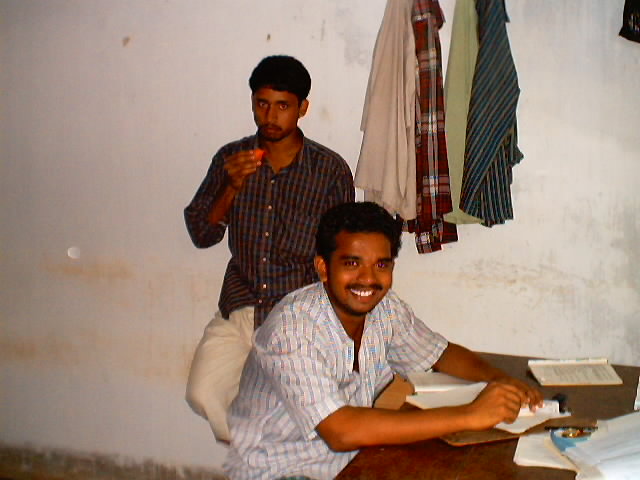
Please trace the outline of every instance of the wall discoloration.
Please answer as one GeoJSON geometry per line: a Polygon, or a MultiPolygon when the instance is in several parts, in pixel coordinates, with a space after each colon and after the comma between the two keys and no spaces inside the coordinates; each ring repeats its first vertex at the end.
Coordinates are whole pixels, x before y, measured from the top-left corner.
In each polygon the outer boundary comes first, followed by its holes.
{"type": "Polygon", "coordinates": [[[357,17],[352,8],[340,1],[336,1],[334,20],[337,28],[336,32],[344,43],[344,59],[347,65],[351,66],[366,67],[370,64],[372,55],[372,46],[375,41],[375,37],[372,38],[368,31],[364,28],[361,21],[357,17]]]}
{"type": "Polygon", "coordinates": [[[0,359],[4,362],[36,363],[43,366],[52,365],[62,366],[75,365],[80,359],[77,350],[74,346],[68,339],[51,336],[47,336],[39,339],[31,337],[27,338],[0,338],[0,359]]]}
{"type": "MultiPolygon", "coordinates": [[[[640,259],[640,217],[638,213],[640,210],[640,203],[636,203],[625,206],[621,210],[616,216],[614,224],[618,230],[612,234],[611,246],[619,251],[623,258],[615,270],[613,280],[619,285],[628,285],[640,298],[640,275],[639,271],[640,259]]],[[[639,301],[636,305],[640,305],[639,301]]]]}
{"type": "Polygon", "coordinates": [[[74,261],[52,262],[46,257],[37,265],[51,277],[51,287],[41,299],[47,310],[55,313],[59,317],[55,327],[48,327],[45,333],[40,327],[34,336],[29,325],[32,320],[19,321],[0,338],[0,358],[3,362],[37,367],[41,369],[77,366],[113,370],[157,382],[183,385],[186,380],[194,351],[205,327],[217,309],[217,298],[221,280],[216,273],[191,272],[184,277],[169,271],[157,270],[162,263],[151,258],[144,261],[143,265],[133,266],[121,261],[74,261]]]}
{"type": "Polygon", "coordinates": [[[23,366],[35,366],[40,369],[68,367],[108,369],[155,381],[173,383],[184,383],[188,375],[190,364],[196,345],[181,345],[169,338],[154,337],[152,341],[145,337],[110,338],[98,332],[87,330],[78,335],[56,336],[52,335],[39,338],[27,338],[13,337],[0,339],[0,361],[5,364],[17,363],[23,366]]]}
{"type": "Polygon", "coordinates": [[[132,268],[127,262],[114,260],[97,260],[92,262],[84,261],[75,261],[69,260],[65,262],[58,262],[54,261],[49,258],[45,258],[41,265],[42,269],[50,273],[67,277],[79,278],[88,281],[96,281],[101,280],[118,281],[131,279],[133,276],[132,268]]]}
{"type": "Polygon", "coordinates": [[[454,283],[470,289],[505,289],[514,294],[528,294],[529,299],[536,298],[540,301],[550,295],[572,301],[578,290],[595,288],[596,284],[594,280],[561,270],[551,265],[528,266],[524,264],[513,264],[480,260],[473,263],[467,272],[455,274],[454,283]]]}

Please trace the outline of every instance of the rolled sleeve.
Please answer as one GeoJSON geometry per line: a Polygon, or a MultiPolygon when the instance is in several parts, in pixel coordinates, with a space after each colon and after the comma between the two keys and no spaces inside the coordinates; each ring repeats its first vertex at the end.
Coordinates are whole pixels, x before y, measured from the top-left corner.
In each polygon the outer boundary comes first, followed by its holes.
{"type": "Polygon", "coordinates": [[[411,308],[404,302],[396,297],[394,293],[390,292],[390,296],[394,297],[393,307],[390,313],[390,323],[392,330],[392,339],[389,347],[388,360],[393,369],[402,375],[406,375],[413,371],[429,369],[436,363],[448,345],[446,338],[430,329],[423,321],[416,317],[411,308]]]}

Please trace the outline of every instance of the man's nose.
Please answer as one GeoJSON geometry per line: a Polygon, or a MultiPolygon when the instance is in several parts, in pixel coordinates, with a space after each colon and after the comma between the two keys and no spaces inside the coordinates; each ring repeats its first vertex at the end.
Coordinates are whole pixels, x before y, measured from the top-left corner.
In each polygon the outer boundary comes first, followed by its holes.
{"type": "Polygon", "coordinates": [[[361,266],[358,272],[358,280],[363,283],[373,283],[376,278],[376,272],[374,266],[361,266]]]}
{"type": "Polygon", "coordinates": [[[272,123],[273,121],[274,123],[277,118],[277,112],[276,108],[272,107],[267,108],[266,118],[268,123],[272,123]]]}

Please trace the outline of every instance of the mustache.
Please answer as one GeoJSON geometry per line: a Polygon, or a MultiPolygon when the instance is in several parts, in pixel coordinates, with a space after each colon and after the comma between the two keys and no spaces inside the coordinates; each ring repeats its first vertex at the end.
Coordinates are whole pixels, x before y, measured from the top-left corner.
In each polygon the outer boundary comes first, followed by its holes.
{"type": "Polygon", "coordinates": [[[272,129],[280,131],[282,130],[279,126],[271,124],[264,124],[259,127],[260,130],[268,129],[272,129]]]}

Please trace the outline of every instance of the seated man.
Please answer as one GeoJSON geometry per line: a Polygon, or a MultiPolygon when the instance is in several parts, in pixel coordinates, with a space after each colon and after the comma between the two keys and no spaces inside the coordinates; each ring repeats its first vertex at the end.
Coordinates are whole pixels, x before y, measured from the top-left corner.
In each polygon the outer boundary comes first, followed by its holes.
{"type": "Polygon", "coordinates": [[[295,476],[317,479],[333,479],[364,446],[411,443],[459,431],[488,429],[503,421],[513,422],[523,404],[533,408],[543,401],[539,391],[491,366],[477,355],[430,330],[391,289],[393,270],[401,239],[400,225],[381,207],[372,202],[341,204],[328,210],[321,219],[316,237],[315,266],[321,281],[290,293],[274,307],[266,322],[255,332],[252,349],[243,370],[239,394],[234,400],[228,417],[231,431],[231,448],[224,468],[231,479],[272,479],[295,476]],[[394,372],[404,375],[416,370],[432,369],[475,381],[485,381],[489,384],[471,404],[425,410],[385,410],[372,408],[373,401],[391,380],[394,372]]]}

